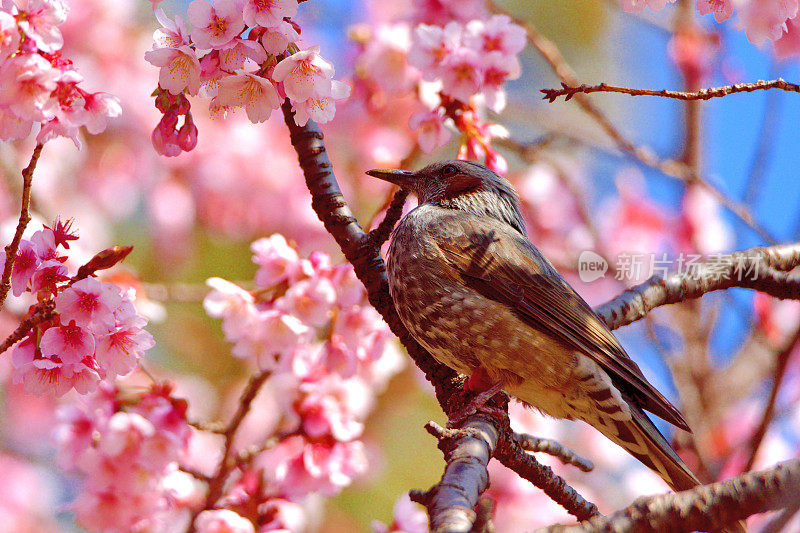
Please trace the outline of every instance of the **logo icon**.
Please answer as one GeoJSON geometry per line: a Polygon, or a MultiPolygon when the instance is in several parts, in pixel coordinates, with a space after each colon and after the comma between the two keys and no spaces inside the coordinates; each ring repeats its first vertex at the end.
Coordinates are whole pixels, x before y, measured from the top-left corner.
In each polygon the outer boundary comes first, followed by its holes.
{"type": "Polygon", "coordinates": [[[581,281],[588,283],[604,277],[608,269],[608,263],[604,258],[595,252],[590,250],[583,250],[578,257],[578,274],[581,281]]]}

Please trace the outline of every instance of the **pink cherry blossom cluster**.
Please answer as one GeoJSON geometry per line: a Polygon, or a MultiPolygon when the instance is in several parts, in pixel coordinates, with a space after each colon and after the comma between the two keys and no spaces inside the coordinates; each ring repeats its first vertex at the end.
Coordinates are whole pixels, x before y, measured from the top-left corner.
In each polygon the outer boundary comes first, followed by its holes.
{"type": "Polygon", "coordinates": [[[495,15],[487,20],[472,20],[465,24],[453,21],[443,27],[421,24],[414,30],[414,40],[409,53],[409,62],[420,70],[425,80],[442,82],[441,93],[467,104],[474,95],[482,94],[490,108],[499,113],[505,106],[505,94],[502,86],[506,80],[519,78],[521,69],[517,56],[526,45],[526,31],[520,26],[511,22],[510,17],[503,15],[495,15]]]}
{"type": "Polygon", "coordinates": [[[299,28],[291,19],[297,12],[298,0],[217,0],[213,4],[206,0],[193,0],[188,6],[187,17],[193,28],[190,32],[181,18],[169,19],[160,9],[155,12],[162,27],[155,32],[153,49],[145,53],[145,60],[160,68],[159,86],[154,93],[157,108],[165,115],[152,134],[153,145],[160,155],[174,156],[193,149],[197,141],[197,133],[185,95],[198,95],[210,99],[211,114],[223,117],[234,108],[243,108],[252,123],[264,122],[286,97],[292,102],[297,125],[304,125],[310,119],[323,123],[331,120],[335,112],[335,100],[346,98],[350,91],[349,86],[333,79],[334,71],[332,64],[321,57],[319,45],[300,51],[296,44],[300,37],[299,28]],[[178,128],[179,116],[185,117],[178,128]]]}
{"type": "Polygon", "coordinates": [[[218,278],[208,280],[214,289],[204,301],[209,315],[223,319],[222,327],[227,339],[234,343],[233,353],[273,372],[268,383],[277,390],[274,397],[281,408],[281,431],[286,435],[277,444],[257,457],[225,498],[231,509],[253,508],[242,502],[256,502],[260,508],[299,502],[311,492],[329,496],[337,493],[368,468],[364,444],[359,439],[366,416],[371,409],[375,394],[402,365],[402,359],[389,339],[390,332],[377,313],[365,300],[365,291],[349,265],[332,266],[328,256],[318,251],[303,259],[280,234],[253,242],[254,260],[260,266],[255,277],[257,289],[249,292],[218,278]]]}
{"type": "Polygon", "coordinates": [[[155,345],[152,336],[143,329],[148,320],[137,313],[132,302],[134,296],[132,288],[125,293],[117,285],[100,281],[89,275],[69,276],[64,249],[69,249],[69,241],[78,239],[70,230],[70,224],[57,221],[52,228],[46,226],[32,235],[30,239],[21,240],[12,271],[11,284],[14,295],[19,296],[28,291],[36,296],[37,304],[31,307],[31,314],[48,304],[55,309],[50,317],[37,323],[22,341],[15,346],[12,355],[15,383],[23,383],[27,393],[60,395],[73,388],[83,395],[94,390],[102,380],[110,380],[119,375],[126,375],[134,369],[143,352],[155,345]]]}
{"type": "Polygon", "coordinates": [[[76,499],[71,505],[80,525],[90,531],[147,531],[171,521],[165,517],[180,508],[182,503],[172,478],[179,476],[178,462],[186,452],[191,432],[186,420],[187,401],[173,397],[171,385],[158,383],[143,391],[122,390],[109,384],[102,384],[95,393],[84,398],[83,405],[70,404],[59,407],[56,437],[59,449],[58,462],[62,468],[79,472],[84,482],[76,499]]]}
{"type": "Polygon", "coordinates": [[[384,102],[415,90],[418,102],[426,109],[411,116],[408,126],[419,131],[418,143],[425,152],[430,152],[448,142],[451,136],[448,126],[453,126],[464,135],[458,158],[485,159],[487,166],[502,173],[508,169],[505,161],[491,146],[491,139],[507,134],[502,127],[488,123],[484,118],[486,108],[499,112],[506,106],[506,96],[503,86],[506,81],[519,78],[521,71],[518,55],[526,45],[526,31],[505,15],[490,16],[483,2],[469,2],[474,18],[464,18],[466,11],[460,11],[456,19],[438,16],[452,11],[454,7],[450,2],[420,2],[411,20],[417,24],[412,32],[410,23],[380,24],[373,28],[363,25],[352,28],[351,37],[361,48],[356,62],[357,94],[372,110],[384,102]]]}
{"type": "Polygon", "coordinates": [[[425,24],[416,27],[408,57],[409,63],[420,70],[424,79],[440,86],[438,102],[434,97],[431,110],[412,116],[409,126],[420,129],[419,144],[426,152],[443,145],[449,138],[445,128],[445,119],[449,118],[465,136],[457,157],[467,159],[484,159],[487,166],[500,173],[506,173],[507,163],[491,146],[491,138],[504,135],[505,131],[502,127],[485,122],[482,117],[482,109],[484,105],[499,113],[506,105],[504,82],[520,77],[521,69],[517,56],[526,45],[526,36],[523,28],[515,24],[506,15],[494,15],[486,20],[476,19],[463,24],[452,20],[443,27],[425,24]]]}
{"type": "MultiPolygon", "coordinates": [[[[740,24],[744,29],[749,40],[755,44],[760,45],[766,40],[779,41],[790,33],[792,22],[797,16],[800,3],[796,0],[696,0],[696,7],[699,14],[704,15],[713,13],[717,23],[730,19],[736,7],[739,16],[740,24]]],[[[676,0],[620,0],[623,9],[628,12],[638,11],[648,7],[656,11],[663,9],[667,3],[674,3],[676,0]]]]}
{"type": "Polygon", "coordinates": [[[108,118],[120,115],[121,109],[118,98],[103,92],[90,93],[78,86],[83,79],[74,69],[71,61],[61,56],[63,39],[57,26],[66,20],[69,9],[64,0],[4,0],[0,6],[0,140],[22,139],[29,135],[34,124],[41,124],[36,141],[42,143],[58,136],[68,137],[79,147],[79,128],[83,126],[91,134],[101,133],[106,127],[108,118]]]}

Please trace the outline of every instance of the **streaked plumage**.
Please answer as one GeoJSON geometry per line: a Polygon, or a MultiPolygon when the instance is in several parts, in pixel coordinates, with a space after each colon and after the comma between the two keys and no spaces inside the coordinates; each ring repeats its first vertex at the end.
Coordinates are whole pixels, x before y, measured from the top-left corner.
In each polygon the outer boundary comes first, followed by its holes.
{"type": "Polygon", "coordinates": [[[481,368],[510,395],[552,417],[584,420],[629,452],[663,478],[675,491],[690,488],[699,483],[643,411],[648,411],[685,430],[689,428],[679,412],[646,379],[604,323],[527,238],[516,194],[508,182],[483,166],[464,161],[442,161],[415,172],[376,170],[368,173],[409,189],[419,197],[419,206],[404,217],[394,232],[387,259],[390,290],[400,317],[412,335],[439,361],[468,376],[481,368]]]}

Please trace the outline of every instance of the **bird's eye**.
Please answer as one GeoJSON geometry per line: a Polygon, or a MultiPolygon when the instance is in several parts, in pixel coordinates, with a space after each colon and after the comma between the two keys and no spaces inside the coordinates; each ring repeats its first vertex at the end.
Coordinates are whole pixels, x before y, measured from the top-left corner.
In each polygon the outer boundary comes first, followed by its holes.
{"type": "Polygon", "coordinates": [[[456,166],[449,164],[442,168],[442,174],[446,176],[451,175],[457,172],[456,166]]]}

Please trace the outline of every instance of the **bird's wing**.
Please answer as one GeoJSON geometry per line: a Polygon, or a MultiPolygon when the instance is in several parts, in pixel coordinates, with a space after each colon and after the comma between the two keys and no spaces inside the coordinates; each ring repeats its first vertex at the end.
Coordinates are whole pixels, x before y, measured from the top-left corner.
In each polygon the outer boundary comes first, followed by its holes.
{"type": "Polygon", "coordinates": [[[646,380],[639,367],[626,353],[609,329],[536,248],[521,235],[506,229],[500,224],[483,218],[479,220],[462,218],[454,223],[461,226],[459,231],[451,231],[435,239],[446,261],[451,265],[466,284],[484,296],[510,306],[519,317],[533,328],[593,358],[628,395],[638,400],[641,407],[680,428],[690,431],[686,422],[678,410],[646,380]]]}

